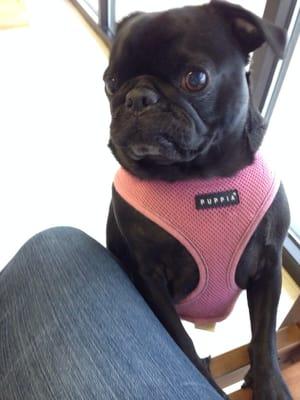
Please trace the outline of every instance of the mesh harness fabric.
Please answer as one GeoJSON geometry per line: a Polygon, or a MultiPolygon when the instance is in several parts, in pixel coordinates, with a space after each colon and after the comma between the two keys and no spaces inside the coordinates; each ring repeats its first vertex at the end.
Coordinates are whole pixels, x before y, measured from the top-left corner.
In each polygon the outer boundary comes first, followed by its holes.
{"type": "Polygon", "coordinates": [[[168,182],[157,180],[142,180],[132,175],[121,167],[114,178],[114,187],[121,197],[134,208],[177,239],[193,257],[198,267],[200,276],[199,284],[186,298],[176,305],[176,310],[181,318],[199,324],[204,324],[220,321],[227,317],[231,311],[241,291],[235,283],[235,273],[240,258],[252,235],[276,196],[280,183],[277,177],[260,155],[256,155],[253,164],[239,171],[235,176],[227,178],[195,179],[184,181],[168,182]]]}

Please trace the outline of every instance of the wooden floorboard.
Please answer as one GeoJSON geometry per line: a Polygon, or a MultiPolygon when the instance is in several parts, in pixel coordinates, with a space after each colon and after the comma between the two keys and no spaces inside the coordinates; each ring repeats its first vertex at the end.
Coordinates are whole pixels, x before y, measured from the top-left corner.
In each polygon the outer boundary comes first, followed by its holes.
{"type": "MultiPolygon", "coordinates": [[[[217,383],[223,388],[242,380],[249,367],[249,360],[247,346],[243,346],[223,354],[212,359],[210,367],[213,376],[217,383]]],[[[293,354],[299,356],[300,344],[300,328],[298,324],[294,324],[283,328],[277,333],[277,345],[280,362],[284,368],[287,361],[295,362],[299,359],[293,359],[293,354]]]]}
{"type": "MultiPolygon", "coordinates": [[[[282,374],[284,379],[288,386],[292,396],[293,400],[300,400],[300,361],[287,367],[282,370],[282,374]]],[[[252,391],[249,389],[241,389],[229,395],[230,400],[252,400],[252,391]]]]}
{"type": "Polygon", "coordinates": [[[249,389],[241,389],[229,395],[230,399],[231,400],[252,400],[252,391],[249,389]]]}
{"type": "MultiPolygon", "coordinates": [[[[293,400],[300,400],[300,328],[299,324],[295,324],[280,329],[277,335],[277,340],[279,359],[283,377],[291,392],[293,400]]],[[[243,346],[229,352],[214,358],[211,363],[211,371],[218,384],[223,388],[227,387],[243,379],[246,371],[249,367],[249,361],[247,349],[247,346],[243,346]]],[[[231,400],[252,400],[252,393],[250,389],[241,389],[229,395],[231,400]]]]}
{"type": "Polygon", "coordinates": [[[296,362],[298,363],[293,364],[282,371],[282,374],[291,392],[293,400],[300,400],[300,362],[296,362]]]}

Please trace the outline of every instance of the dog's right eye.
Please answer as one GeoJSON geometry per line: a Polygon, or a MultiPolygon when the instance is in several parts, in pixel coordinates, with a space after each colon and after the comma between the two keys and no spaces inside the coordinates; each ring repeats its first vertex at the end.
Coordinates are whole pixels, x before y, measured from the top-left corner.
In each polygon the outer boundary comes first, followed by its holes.
{"type": "Polygon", "coordinates": [[[191,71],[187,73],[187,74],[183,76],[181,83],[182,88],[185,90],[193,92],[199,91],[205,88],[208,82],[208,77],[207,73],[203,70],[199,70],[197,71],[191,71]]]}
{"type": "Polygon", "coordinates": [[[106,93],[110,96],[114,94],[116,92],[117,88],[117,79],[114,77],[110,77],[112,78],[108,78],[105,82],[105,87],[106,93]]]}

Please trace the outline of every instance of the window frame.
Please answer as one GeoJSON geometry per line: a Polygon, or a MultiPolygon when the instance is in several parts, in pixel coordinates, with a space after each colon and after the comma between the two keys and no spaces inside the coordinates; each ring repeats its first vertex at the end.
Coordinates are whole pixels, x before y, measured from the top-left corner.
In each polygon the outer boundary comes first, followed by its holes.
{"type": "MultiPolygon", "coordinates": [[[[298,40],[300,29],[300,10],[295,17],[295,23],[291,28],[290,24],[297,9],[297,0],[286,0],[283,2],[279,0],[267,0],[263,17],[290,32],[286,49],[284,60],[280,61],[270,48],[265,45],[254,53],[252,68],[253,91],[254,99],[267,123],[269,122],[277,100],[298,40]]],[[[283,254],[283,265],[299,286],[300,284],[300,242],[291,228],[284,243],[283,254]]]]}
{"type": "Polygon", "coordinates": [[[98,12],[88,5],[88,0],[69,0],[80,13],[92,28],[101,38],[109,49],[111,46],[114,34],[115,18],[115,0],[98,0],[98,12]]]}

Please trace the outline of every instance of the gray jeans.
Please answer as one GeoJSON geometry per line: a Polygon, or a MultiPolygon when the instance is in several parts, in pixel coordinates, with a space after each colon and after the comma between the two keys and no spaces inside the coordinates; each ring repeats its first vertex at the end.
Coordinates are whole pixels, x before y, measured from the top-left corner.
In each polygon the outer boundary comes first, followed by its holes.
{"type": "Polygon", "coordinates": [[[81,231],[73,228],[62,227],[47,230],[36,235],[27,242],[0,274],[0,400],[7,400],[80,400],[102,399],[129,400],[166,400],[221,399],[170,337],[108,251],[97,242],[81,231]]]}

